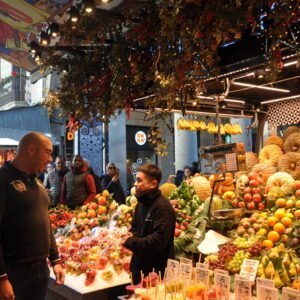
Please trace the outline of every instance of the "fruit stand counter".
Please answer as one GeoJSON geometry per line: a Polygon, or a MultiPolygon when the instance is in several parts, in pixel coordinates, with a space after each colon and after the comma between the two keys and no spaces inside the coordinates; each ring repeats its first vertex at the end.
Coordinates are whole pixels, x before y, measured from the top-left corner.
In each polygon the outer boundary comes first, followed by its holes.
{"type": "Polygon", "coordinates": [[[128,274],[123,270],[121,274],[116,274],[113,270],[114,275],[112,279],[108,281],[103,280],[100,275],[101,271],[99,270],[94,282],[88,286],[85,285],[85,274],[78,275],[80,276],[66,274],[65,283],[63,286],[55,286],[54,275],[51,271],[50,279],[48,287],[49,291],[46,300],[66,300],[64,299],[73,300],[106,300],[117,299],[118,296],[125,294],[125,286],[130,284],[130,279],[128,274]]]}

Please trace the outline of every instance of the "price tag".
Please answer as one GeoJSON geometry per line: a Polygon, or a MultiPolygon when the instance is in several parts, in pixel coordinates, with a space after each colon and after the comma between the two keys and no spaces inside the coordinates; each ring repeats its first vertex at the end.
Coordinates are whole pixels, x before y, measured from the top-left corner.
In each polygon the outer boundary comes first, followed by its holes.
{"type": "Polygon", "coordinates": [[[209,269],[202,268],[198,267],[196,267],[195,272],[195,280],[196,282],[200,282],[204,283],[205,286],[209,287],[209,269]]]}
{"type": "Polygon", "coordinates": [[[179,278],[183,280],[184,281],[190,281],[192,278],[192,269],[193,269],[192,265],[188,264],[181,263],[179,266],[179,278]]]}
{"type": "Polygon", "coordinates": [[[167,281],[170,281],[174,279],[178,278],[179,272],[179,262],[175,260],[170,259],[169,258],[167,262],[167,266],[166,277],[167,281]]]}
{"type": "Polygon", "coordinates": [[[223,274],[219,272],[218,272],[216,273],[215,274],[215,286],[219,288],[221,297],[219,298],[222,299],[229,300],[230,290],[230,276],[228,275],[223,274]]]}
{"type": "Polygon", "coordinates": [[[259,295],[257,299],[260,300],[278,300],[278,289],[274,288],[272,288],[265,286],[260,286],[259,291],[259,295]]]}
{"type": "Polygon", "coordinates": [[[273,280],[263,278],[259,277],[257,278],[256,279],[256,292],[258,300],[260,297],[260,287],[264,286],[265,287],[271,288],[275,288],[275,285],[273,280]]]}
{"type": "Polygon", "coordinates": [[[193,265],[192,260],[190,259],[185,258],[181,257],[179,259],[180,264],[184,263],[183,264],[193,265]]]}
{"type": "Polygon", "coordinates": [[[220,274],[224,275],[229,276],[229,272],[221,269],[214,269],[214,276],[216,276],[216,274],[220,274]]]}
{"type": "Polygon", "coordinates": [[[300,291],[290,288],[286,287],[285,287],[282,290],[282,300],[300,300],[300,291]]]}
{"type": "Polygon", "coordinates": [[[209,269],[209,264],[207,263],[196,263],[196,267],[204,269],[209,269]]]}
{"type": "Polygon", "coordinates": [[[251,282],[250,280],[240,279],[235,279],[235,300],[250,300],[252,299],[251,290],[251,282]]]}
{"type": "Polygon", "coordinates": [[[259,261],[257,260],[248,259],[244,259],[241,268],[240,275],[249,279],[250,281],[255,282],[255,280],[259,264],[259,261]]]}

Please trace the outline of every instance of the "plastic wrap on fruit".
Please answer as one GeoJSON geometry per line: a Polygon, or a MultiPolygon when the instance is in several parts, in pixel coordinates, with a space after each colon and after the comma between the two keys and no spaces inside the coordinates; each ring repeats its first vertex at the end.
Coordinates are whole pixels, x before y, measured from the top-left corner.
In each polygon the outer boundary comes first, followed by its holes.
{"type": "Polygon", "coordinates": [[[122,271],[123,267],[121,262],[119,261],[121,260],[117,260],[113,262],[113,266],[114,270],[117,274],[120,274],[122,271]]]}
{"type": "Polygon", "coordinates": [[[101,278],[106,281],[110,280],[111,279],[113,275],[112,271],[108,270],[104,271],[103,271],[101,275],[101,278]]]}
{"type": "Polygon", "coordinates": [[[95,280],[96,274],[97,276],[97,271],[94,269],[88,269],[87,271],[86,269],[86,274],[85,285],[88,286],[92,284],[95,280]]]}
{"type": "Polygon", "coordinates": [[[150,272],[152,273],[148,273],[150,274],[144,278],[142,282],[142,287],[148,287],[152,286],[152,287],[156,286],[157,282],[158,284],[159,279],[158,275],[154,272],[150,272]]]}

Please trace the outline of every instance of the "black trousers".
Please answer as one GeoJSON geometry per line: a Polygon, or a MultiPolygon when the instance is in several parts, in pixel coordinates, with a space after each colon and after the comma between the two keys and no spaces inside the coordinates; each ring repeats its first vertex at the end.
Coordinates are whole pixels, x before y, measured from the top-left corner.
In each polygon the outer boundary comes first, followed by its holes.
{"type": "Polygon", "coordinates": [[[32,262],[20,263],[9,263],[6,267],[8,278],[12,286],[17,300],[44,300],[46,296],[47,291],[50,272],[46,259],[45,260],[32,262]]]}

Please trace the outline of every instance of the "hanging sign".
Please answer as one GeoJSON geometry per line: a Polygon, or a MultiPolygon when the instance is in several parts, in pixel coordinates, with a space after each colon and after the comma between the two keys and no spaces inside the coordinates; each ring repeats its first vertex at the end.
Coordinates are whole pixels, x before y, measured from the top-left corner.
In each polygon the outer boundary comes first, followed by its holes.
{"type": "Polygon", "coordinates": [[[136,131],[135,138],[135,142],[139,145],[141,146],[145,144],[147,140],[147,138],[146,133],[142,131],[138,131],[137,133],[136,131]]]}

